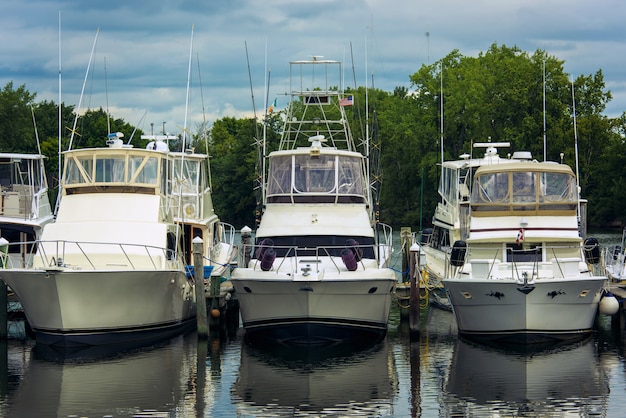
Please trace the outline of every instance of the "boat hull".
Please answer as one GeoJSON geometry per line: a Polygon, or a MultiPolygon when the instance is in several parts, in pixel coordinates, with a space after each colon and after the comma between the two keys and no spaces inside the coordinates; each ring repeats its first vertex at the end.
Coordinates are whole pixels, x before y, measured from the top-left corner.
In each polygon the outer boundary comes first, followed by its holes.
{"type": "Polygon", "coordinates": [[[85,271],[65,269],[53,270],[23,269],[8,269],[0,271],[0,278],[13,289],[21,303],[28,321],[39,343],[64,347],[121,343],[133,341],[154,341],[188,331],[195,326],[196,309],[193,284],[182,271],[173,270],[141,271],[85,271]]]}
{"type": "Polygon", "coordinates": [[[551,341],[577,339],[590,333],[594,323],[602,290],[606,282],[606,277],[594,276],[574,280],[558,279],[537,280],[533,283],[525,285],[513,280],[446,279],[443,282],[452,305],[460,335],[476,339],[495,340],[505,342],[537,343],[551,341]]]}
{"type": "MultiPolygon", "coordinates": [[[[378,341],[385,336],[395,280],[392,270],[380,270],[386,274],[378,278],[345,278],[338,280],[326,279],[318,281],[293,280],[285,274],[267,273],[245,269],[236,269],[231,278],[239,302],[242,320],[248,341],[253,343],[274,342],[290,345],[308,345],[342,343],[365,341],[378,341]],[[250,277],[243,277],[251,272],[255,275],[250,277]]],[[[345,276],[352,276],[346,272],[345,276]]]]}

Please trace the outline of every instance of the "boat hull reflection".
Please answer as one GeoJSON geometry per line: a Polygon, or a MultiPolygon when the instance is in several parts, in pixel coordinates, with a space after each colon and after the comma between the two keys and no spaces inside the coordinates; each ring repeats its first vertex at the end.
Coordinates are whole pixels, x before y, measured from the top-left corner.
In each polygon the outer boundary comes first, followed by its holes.
{"type": "Polygon", "coordinates": [[[310,350],[287,347],[270,351],[247,345],[243,346],[238,380],[234,384],[233,396],[238,406],[239,415],[254,416],[269,414],[296,416],[304,415],[361,416],[390,416],[393,411],[393,399],[396,395],[398,384],[393,359],[386,340],[365,350],[356,351],[347,345],[310,348],[310,350]]]}
{"type": "Polygon", "coordinates": [[[28,367],[25,371],[22,382],[9,404],[9,416],[59,416],[135,416],[146,411],[163,414],[181,409],[190,380],[194,378],[195,350],[189,345],[196,345],[192,333],[151,346],[135,347],[128,346],[122,355],[119,346],[107,352],[103,346],[87,348],[83,350],[60,350],[46,345],[36,344],[31,351],[28,367]]]}
{"type": "MultiPolygon", "coordinates": [[[[523,350],[502,349],[498,346],[487,346],[459,339],[456,344],[446,388],[449,398],[445,403],[451,408],[462,408],[465,413],[480,415],[497,409],[503,416],[516,415],[523,411],[541,416],[556,416],[566,413],[573,413],[577,416],[586,416],[591,413],[604,411],[608,402],[609,389],[607,373],[597,359],[595,346],[590,339],[574,343],[545,346],[535,351],[523,346],[523,350]]],[[[447,411],[453,415],[460,411],[447,411]]]]}

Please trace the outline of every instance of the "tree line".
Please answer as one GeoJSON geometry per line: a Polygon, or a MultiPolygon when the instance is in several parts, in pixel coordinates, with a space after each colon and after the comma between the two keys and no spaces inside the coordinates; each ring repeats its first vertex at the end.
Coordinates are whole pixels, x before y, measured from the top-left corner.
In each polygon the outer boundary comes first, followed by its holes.
{"type": "MultiPolygon", "coordinates": [[[[511,148],[500,150],[502,154],[529,150],[535,159],[563,162],[575,168],[577,161],[582,198],[588,199],[588,221],[590,226],[621,226],[626,224],[626,212],[620,203],[626,201],[626,188],[621,182],[626,176],[626,112],[614,119],[603,114],[612,96],[606,88],[602,70],[570,80],[564,69],[564,62],[542,50],[530,54],[516,47],[494,44],[476,57],[467,57],[454,50],[437,62],[422,66],[410,77],[410,88],[398,87],[391,91],[355,86],[347,89],[354,97],[354,105],[346,108],[355,137],[362,139],[369,132],[373,159],[372,163],[381,220],[394,226],[410,226],[415,230],[429,226],[438,198],[437,191],[443,149],[443,160],[456,159],[463,153],[472,154],[472,144],[476,142],[510,142],[511,148]]],[[[213,122],[211,126],[197,126],[190,145],[200,152],[208,152],[210,156],[214,206],[221,219],[238,227],[255,225],[255,212],[259,210],[259,147],[254,146],[265,137],[268,152],[277,148],[285,112],[275,110],[264,119],[224,117],[213,122]]],[[[49,101],[36,102],[36,93],[29,92],[24,85],[15,88],[10,81],[0,93],[0,149],[4,152],[37,152],[37,137],[41,145],[41,152],[46,155],[51,197],[55,198],[58,185],[59,111],[57,104],[49,101]]],[[[89,110],[76,119],[73,107],[61,104],[61,150],[67,149],[69,138],[73,138],[72,148],[103,146],[108,132],[123,132],[136,147],[145,147],[146,141],[140,139],[142,131],[121,119],[111,118],[102,108],[89,110]]]]}

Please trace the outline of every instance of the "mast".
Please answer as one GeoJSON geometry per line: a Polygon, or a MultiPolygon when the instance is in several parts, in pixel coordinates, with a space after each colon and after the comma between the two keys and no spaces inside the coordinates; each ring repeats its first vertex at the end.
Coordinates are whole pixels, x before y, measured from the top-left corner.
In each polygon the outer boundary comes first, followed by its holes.
{"type": "Polygon", "coordinates": [[[546,79],[545,62],[545,58],[543,61],[543,159],[545,162],[547,158],[546,143],[546,79]]]}
{"type": "Polygon", "coordinates": [[[575,103],[574,82],[572,77],[571,85],[572,97],[573,119],[574,130],[575,148],[576,179],[577,189],[577,215],[579,227],[581,226],[581,215],[580,192],[579,167],[578,142],[577,132],[576,111],[575,103]]]}
{"type": "Polygon", "coordinates": [[[76,132],[76,127],[81,105],[88,76],[96,45],[99,32],[99,28],[98,28],[95,36],[92,48],[91,53],[86,72],[82,87],[78,106],[76,110],[76,114],[71,132],[69,145],[68,150],[72,148],[74,136],[76,132]]]}

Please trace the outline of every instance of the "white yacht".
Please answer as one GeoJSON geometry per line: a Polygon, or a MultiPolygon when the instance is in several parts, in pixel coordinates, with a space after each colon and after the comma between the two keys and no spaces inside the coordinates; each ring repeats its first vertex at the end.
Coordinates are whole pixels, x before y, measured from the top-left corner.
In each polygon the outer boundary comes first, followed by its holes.
{"type": "MultiPolygon", "coordinates": [[[[34,248],[32,266],[11,265],[0,271],[0,278],[12,288],[20,301],[38,343],[67,347],[116,343],[163,338],[195,328],[196,309],[194,279],[188,268],[193,237],[200,236],[203,240],[205,259],[209,259],[211,250],[221,231],[213,209],[205,174],[206,155],[170,152],[165,144],[147,149],[134,148],[122,142],[122,134],[110,134],[106,147],[75,149],[64,152],[64,170],[62,180],[62,193],[55,221],[46,225],[34,248]]],[[[213,268],[208,261],[204,273],[206,279],[213,268]]],[[[22,244],[9,242],[9,247],[22,244]]]]}
{"type": "MultiPolygon", "coordinates": [[[[582,237],[581,226],[586,222],[575,174],[570,167],[562,163],[538,162],[524,154],[518,159],[514,158],[503,163],[484,163],[471,172],[461,165],[444,167],[442,190],[446,196],[459,196],[456,214],[450,218],[447,232],[449,252],[441,252],[445,267],[443,282],[455,315],[459,333],[466,336],[494,340],[520,341],[529,343],[579,338],[590,334],[607,279],[600,262],[600,249],[596,239],[582,237]]],[[[430,243],[442,239],[433,232],[430,243]]]]}
{"type": "Polygon", "coordinates": [[[315,58],[311,60],[291,62],[291,96],[279,149],[264,157],[262,212],[253,247],[243,247],[243,260],[230,276],[240,305],[240,312],[248,341],[305,345],[355,341],[371,342],[379,340],[386,334],[393,289],[396,282],[395,273],[389,266],[392,248],[391,228],[377,220],[373,206],[368,167],[367,137],[361,141],[362,151],[357,150],[347,120],[345,108],[354,105],[353,97],[345,94],[341,87],[342,73],[340,62],[315,58]]]}

